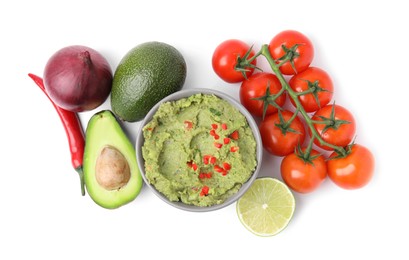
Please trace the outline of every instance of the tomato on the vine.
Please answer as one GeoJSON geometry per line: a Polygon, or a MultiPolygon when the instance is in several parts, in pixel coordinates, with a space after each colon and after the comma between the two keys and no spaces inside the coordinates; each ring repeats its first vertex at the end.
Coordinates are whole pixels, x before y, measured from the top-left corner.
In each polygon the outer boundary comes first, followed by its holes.
{"type": "Polygon", "coordinates": [[[279,93],[282,89],[282,85],[278,79],[273,73],[262,72],[251,75],[248,79],[243,81],[240,88],[240,100],[244,107],[246,107],[249,112],[256,116],[262,117],[264,115],[269,115],[278,111],[277,106],[282,107],[286,100],[286,96],[285,92],[284,92],[274,100],[271,100],[271,97],[275,94],[279,93]]]}
{"type": "Polygon", "coordinates": [[[302,193],[308,193],[313,191],[317,189],[325,179],[327,175],[327,165],[324,156],[320,154],[315,150],[311,150],[310,155],[310,161],[307,161],[301,157],[302,156],[296,153],[292,153],[284,157],[281,163],[281,174],[284,181],[290,188],[297,192],[302,193]]]}
{"type": "Polygon", "coordinates": [[[372,178],[374,173],[375,161],[373,156],[370,150],[363,146],[358,144],[353,144],[348,154],[344,157],[339,157],[338,153],[334,152],[331,154],[329,159],[327,163],[328,171],[328,175],[333,182],[337,185],[345,189],[357,189],[362,187],[366,185],[372,178]]]}
{"type": "MultiPolygon", "coordinates": [[[[354,118],[352,114],[345,108],[341,106],[333,104],[334,105],[327,105],[318,110],[312,117],[313,123],[315,129],[324,141],[332,145],[343,147],[345,147],[351,143],[355,135],[356,129],[356,123],[354,118]]],[[[332,150],[334,148],[321,144],[316,137],[313,142],[318,146],[326,150],[332,150]]]]}
{"type": "MultiPolygon", "coordinates": [[[[304,108],[306,112],[313,112],[328,104],[331,100],[333,96],[333,82],[328,73],[321,69],[316,67],[310,67],[303,71],[293,76],[289,81],[289,86],[297,93],[307,93],[298,96],[298,99],[304,108]]],[[[293,99],[290,99],[293,105],[295,106],[295,103],[293,99]]]]}
{"type": "Polygon", "coordinates": [[[288,59],[288,61],[282,64],[279,69],[283,74],[288,75],[293,75],[299,73],[303,71],[309,67],[313,59],[314,55],[314,50],[312,42],[303,34],[297,31],[291,30],[287,30],[279,33],[270,41],[269,46],[269,51],[273,59],[277,61],[277,63],[285,59],[288,59]]]}
{"type": "Polygon", "coordinates": [[[260,123],[259,128],[264,148],[270,153],[277,156],[284,156],[289,154],[295,151],[296,146],[303,143],[305,138],[305,131],[304,126],[302,122],[299,117],[292,112],[287,110],[283,110],[270,115],[265,117],[265,119],[260,123]],[[289,125],[289,120],[292,120],[289,125]]]}
{"type": "Polygon", "coordinates": [[[212,59],[212,65],[213,69],[218,76],[225,81],[229,83],[237,83],[243,81],[245,78],[250,76],[253,72],[257,62],[255,58],[251,63],[247,64],[247,60],[255,56],[255,54],[253,50],[250,51],[250,46],[244,42],[236,39],[230,39],[223,42],[217,46],[213,54],[212,59]]]}

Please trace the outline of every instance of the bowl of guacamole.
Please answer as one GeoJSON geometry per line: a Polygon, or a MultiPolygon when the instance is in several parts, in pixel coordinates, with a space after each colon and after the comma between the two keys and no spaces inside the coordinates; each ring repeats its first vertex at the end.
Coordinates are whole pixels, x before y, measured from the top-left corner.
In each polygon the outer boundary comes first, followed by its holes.
{"type": "Polygon", "coordinates": [[[151,109],[143,120],[137,136],[136,145],[137,160],[145,183],[159,198],[171,205],[183,210],[200,212],[219,209],[231,204],[241,197],[256,178],[261,166],[262,156],[262,144],[258,128],[253,118],[245,108],[231,96],[215,90],[202,88],[193,88],[179,91],[168,96],[162,100],[151,109]]]}

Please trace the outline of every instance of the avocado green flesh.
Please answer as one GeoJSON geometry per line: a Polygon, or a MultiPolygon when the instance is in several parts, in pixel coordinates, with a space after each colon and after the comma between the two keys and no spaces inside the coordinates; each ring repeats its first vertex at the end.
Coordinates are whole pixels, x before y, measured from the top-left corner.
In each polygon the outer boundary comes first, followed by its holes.
{"type": "Polygon", "coordinates": [[[120,118],[125,121],[133,122],[141,120],[155,104],[165,97],[181,89],[185,81],[186,75],[186,64],[184,58],[178,50],[167,44],[159,42],[146,42],[135,47],[128,52],[122,59],[118,65],[114,75],[111,96],[111,106],[114,113],[120,118]]]}
{"type": "Polygon", "coordinates": [[[110,110],[106,110],[95,114],[89,121],[86,132],[86,142],[84,154],[84,178],[87,191],[93,201],[102,207],[110,209],[117,208],[134,200],[140,192],[143,183],[140,171],[137,163],[135,150],[133,146],[110,110]],[[113,190],[106,189],[99,184],[96,177],[96,163],[99,156],[105,147],[113,147],[119,151],[125,158],[129,166],[131,175],[129,181],[121,188],[113,190]]]}

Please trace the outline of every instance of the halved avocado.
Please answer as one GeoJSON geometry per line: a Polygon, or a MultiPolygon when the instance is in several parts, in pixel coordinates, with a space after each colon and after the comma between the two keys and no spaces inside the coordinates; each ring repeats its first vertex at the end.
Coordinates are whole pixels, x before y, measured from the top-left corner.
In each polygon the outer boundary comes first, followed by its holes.
{"type": "Polygon", "coordinates": [[[112,209],[122,206],[134,200],[141,190],[143,183],[141,175],[136,159],[136,155],[134,147],[111,111],[105,110],[92,115],[86,130],[86,138],[83,169],[84,169],[84,178],[87,191],[93,201],[102,207],[112,209]]]}

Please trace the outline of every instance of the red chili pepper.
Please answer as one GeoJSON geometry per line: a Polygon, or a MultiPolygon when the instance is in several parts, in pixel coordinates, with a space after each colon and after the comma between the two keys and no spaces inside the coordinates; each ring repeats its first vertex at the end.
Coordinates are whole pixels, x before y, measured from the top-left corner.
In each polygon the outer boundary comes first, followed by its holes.
{"type": "Polygon", "coordinates": [[[205,165],[209,164],[209,161],[212,156],[210,155],[204,155],[203,158],[203,162],[205,165]]]}
{"type": "Polygon", "coordinates": [[[229,163],[225,162],[223,164],[223,168],[228,171],[231,169],[231,165],[229,163]]]}
{"type": "Polygon", "coordinates": [[[196,163],[192,163],[192,167],[195,172],[198,168],[197,164],[196,163]]]}
{"type": "Polygon", "coordinates": [[[186,129],[188,130],[192,129],[193,125],[193,122],[188,120],[185,120],[184,123],[186,129]]]}
{"type": "Polygon", "coordinates": [[[77,172],[79,174],[81,187],[81,192],[84,197],[85,194],[85,189],[83,171],[83,160],[84,148],[85,144],[84,133],[77,113],[72,112],[64,109],[58,106],[54,103],[46,92],[42,78],[39,77],[33,74],[29,73],[28,75],[40,88],[52,103],[60,118],[65,130],[68,140],[70,150],[71,154],[71,161],[74,168],[77,172]]]}
{"type": "Polygon", "coordinates": [[[201,173],[199,174],[199,178],[202,179],[208,178],[208,179],[212,177],[212,173],[210,172],[206,173],[201,173]]]}
{"type": "Polygon", "coordinates": [[[212,156],[210,159],[210,163],[213,164],[215,164],[217,159],[216,157],[212,156]]]}
{"type": "Polygon", "coordinates": [[[198,168],[197,164],[192,161],[188,161],[190,162],[187,162],[187,166],[191,168],[192,168],[195,172],[198,168]]]}
{"type": "Polygon", "coordinates": [[[209,189],[209,187],[205,185],[205,187],[204,185],[201,191],[200,196],[204,196],[208,195],[209,189]]]}
{"type": "Polygon", "coordinates": [[[216,134],[215,129],[211,129],[209,133],[210,135],[214,137],[216,134]]]}
{"type": "Polygon", "coordinates": [[[214,146],[219,149],[222,147],[222,144],[217,142],[216,143],[215,141],[214,146]]]}
{"type": "Polygon", "coordinates": [[[239,147],[237,146],[232,146],[230,149],[231,152],[235,152],[239,150],[239,147]]]}
{"type": "Polygon", "coordinates": [[[224,169],[218,165],[215,165],[214,168],[215,171],[221,173],[225,170],[224,169]]]}
{"type": "Polygon", "coordinates": [[[229,144],[230,142],[230,138],[227,137],[223,139],[224,143],[225,144],[229,144]]]}
{"type": "Polygon", "coordinates": [[[238,140],[239,138],[239,134],[237,130],[233,132],[230,136],[233,140],[238,140]]]}
{"type": "Polygon", "coordinates": [[[227,130],[227,124],[223,123],[222,125],[221,123],[221,126],[223,130],[227,130]]]}

